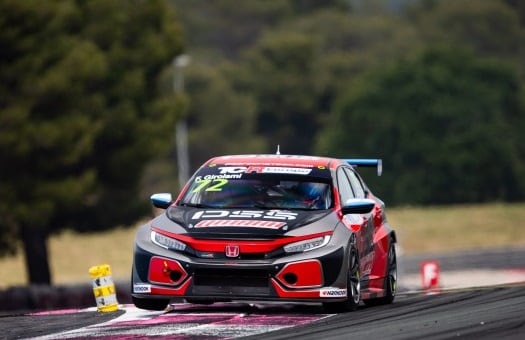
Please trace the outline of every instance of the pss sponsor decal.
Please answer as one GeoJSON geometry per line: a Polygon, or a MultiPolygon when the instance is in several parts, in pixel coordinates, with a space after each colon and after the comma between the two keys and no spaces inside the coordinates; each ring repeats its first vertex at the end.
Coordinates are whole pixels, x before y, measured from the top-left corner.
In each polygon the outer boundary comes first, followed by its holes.
{"type": "Polygon", "coordinates": [[[333,288],[326,288],[320,290],[320,297],[323,298],[337,298],[346,297],[347,295],[347,289],[333,288]]]}
{"type": "Polygon", "coordinates": [[[278,210],[261,211],[255,210],[256,211],[244,210],[239,211],[217,210],[202,210],[204,211],[199,211],[193,214],[191,218],[192,220],[207,219],[222,219],[226,218],[231,219],[231,218],[254,219],[261,219],[284,220],[282,221],[291,220],[295,220],[299,214],[291,212],[278,210]]]}
{"type": "Polygon", "coordinates": [[[133,285],[133,292],[136,293],[151,293],[151,285],[149,284],[143,284],[137,283],[133,285]]]}
{"type": "Polygon", "coordinates": [[[278,229],[286,225],[286,222],[271,221],[249,220],[202,220],[196,224],[195,223],[195,228],[210,227],[250,227],[259,228],[278,229]]]}

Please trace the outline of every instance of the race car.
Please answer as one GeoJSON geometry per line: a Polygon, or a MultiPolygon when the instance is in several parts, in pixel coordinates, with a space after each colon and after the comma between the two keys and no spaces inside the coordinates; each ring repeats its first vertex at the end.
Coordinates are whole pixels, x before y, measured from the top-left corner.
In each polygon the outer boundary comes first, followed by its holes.
{"type": "Polygon", "coordinates": [[[270,154],[220,156],[208,160],[197,170],[175,199],[169,192],[151,195],[152,205],[165,211],[139,228],[136,235],[131,279],[132,299],[136,307],[149,310],[164,310],[172,299],[194,303],[209,304],[221,301],[275,301],[307,303],[320,303],[329,312],[341,312],[355,310],[362,301],[366,306],[393,303],[397,288],[396,233],[388,224],[385,212],[385,204],[371,192],[356,169],[363,166],[377,168],[377,174],[381,175],[382,165],[381,159],[340,159],[324,157],[270,154]]]}

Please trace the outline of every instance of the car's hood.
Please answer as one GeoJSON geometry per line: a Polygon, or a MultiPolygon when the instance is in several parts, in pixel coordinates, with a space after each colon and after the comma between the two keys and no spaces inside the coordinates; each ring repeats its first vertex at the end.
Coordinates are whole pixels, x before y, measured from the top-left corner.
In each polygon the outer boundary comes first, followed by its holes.
{"type": "Polygon", "coordinates": [[[281,236],[296,229],[307,225],[310,226],[317,221],[330,214],[332,210],[313,210],[309,211],[295,210],[244,209],[204,209],[176,206],[172,206],[167,211],[168,218],[179,226],[183,228],[187,235],[202,238],[251,238],[270,239],[281,236]]]}

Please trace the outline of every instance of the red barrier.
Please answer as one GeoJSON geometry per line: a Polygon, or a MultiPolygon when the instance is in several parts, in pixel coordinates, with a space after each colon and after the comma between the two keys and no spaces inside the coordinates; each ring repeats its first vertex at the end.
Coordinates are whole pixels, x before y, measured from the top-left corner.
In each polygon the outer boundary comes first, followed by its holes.
{"type": "Polygon", "coordinates": [[[422,284],[422,288],[429,293],[434,293],[439,292],[440,284],[439,279],[440,265],[438,261],[423,261],[420,268],[421,272],[422,284]]]}

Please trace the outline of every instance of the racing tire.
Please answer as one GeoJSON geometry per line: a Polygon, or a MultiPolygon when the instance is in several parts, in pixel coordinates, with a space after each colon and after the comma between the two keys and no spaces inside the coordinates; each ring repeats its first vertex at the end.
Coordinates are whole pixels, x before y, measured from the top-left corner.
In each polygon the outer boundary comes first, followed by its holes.
{"type": "Polygon", "coordinates": [[[355,246],[351,244],[349,252],[349,261],[347,273],[347,300],[340,302],[327,302],[322,304],[326,312],[333,313],[353,311],[357,309],[361,298],[361,281],[359,258],[358,252],[355,246]]]}
{"type": "Polygon", "coordinates": [[[140,309],[151,310],[159,311],[164,310],[166,309],[169,303],[169,299],[157,299],[141,298],[137,298],[133,296],[132,297],[132,301],[135,306],[140,309]]]}
{"type": "Polygon", "coordinates": [[[383,297],[365,300],[364,301],[365,305],[370,306],[374,306],[391,304],[394,300],[397,290],[397,258],[396,254],[395,245],[391,238],[389,247],[387,270],[385,280],[385,294],[383,297]]]}

